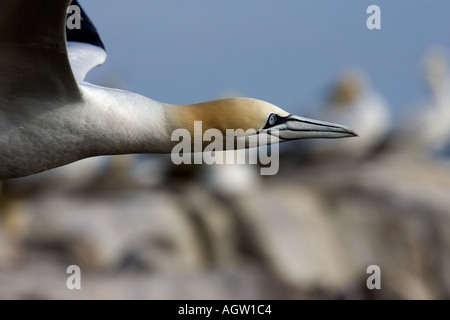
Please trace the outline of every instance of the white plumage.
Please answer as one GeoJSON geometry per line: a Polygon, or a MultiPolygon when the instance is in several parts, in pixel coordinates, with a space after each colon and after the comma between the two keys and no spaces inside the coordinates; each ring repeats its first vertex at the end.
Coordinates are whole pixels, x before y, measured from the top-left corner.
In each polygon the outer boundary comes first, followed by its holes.
{"type": "Polygon", "coordinates": [[[174,130],[181,128],[190,129],[194,121],[202,121],[205,129],[216,128],[224,132],[228,129],[253,129],[263,135],[271,135],[275,130],[279,130],[276,141],[282,141],[305,138],[335,138],[355,136],[354,132],[347,127],[293,116],[272,104],[259,100],[238,98],[221,100],[186,106],[172,105],[155,101],[134,93],[97,86],[85,82],[84,78],[88,71],[106,60],[106,52],[93,24],[81,8],[81,29],[66,30],[66,12],[69,4],[78,5],[77,0],[1,0],[0,8],[0,179],[19,177],[33,174],[89,157],[101,155],[136,153],[170,153],[174,145],[171,135],[174,130]],[[269,123],[269,118],[276,121],[269,123]]]}
{"type": "Polygon", "coordinates": [[[429,97],[424,101],[414,106],[406,113],[396,138],[397,144],[406,150],[417,155],[428,156],[432,156],[441,151],[450,143],[450,78],[447,53],[443,48],[437,47],[430,50],[425,57],[424,66],[424,76],[429,92],[429,97]]]}

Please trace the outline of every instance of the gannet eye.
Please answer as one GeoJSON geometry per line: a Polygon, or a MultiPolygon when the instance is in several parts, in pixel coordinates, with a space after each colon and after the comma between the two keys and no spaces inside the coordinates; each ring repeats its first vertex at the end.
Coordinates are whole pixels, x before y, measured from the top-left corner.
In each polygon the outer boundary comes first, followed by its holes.
{"type": "Polygon", "coordinates": [[[277,116],[275,114],[271,114],[269,117],[268,122],[268,124],[272,126],[273,125],[275,124],[277,120],[277,116]]]}

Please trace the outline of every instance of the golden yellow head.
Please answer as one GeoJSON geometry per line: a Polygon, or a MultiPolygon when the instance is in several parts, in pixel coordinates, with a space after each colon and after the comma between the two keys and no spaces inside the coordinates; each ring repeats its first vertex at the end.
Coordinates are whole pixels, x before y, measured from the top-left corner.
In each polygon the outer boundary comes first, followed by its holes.
{"type": "Polygon", "coordinates": [[[340,77],[334,91],[330,94],[330,101],[334,107],[348,108],[351,103],[353,102],[364,93],[368,86],[368,81],[365,75],[360,70],[354,69],[349,70],[340,77]]]}
{"type": "Polygon", "coordinates": [[[218,129],[225,135],[227,129],[235,130],[240,129],[246,131],[250,129],[257,131],[264,128],[271,114],[275,114],[281,117],[287,117],[289,113],[267,102],[255,99],[247,98],[228,98],[190,105],[174,106],[175,110],[172,114],[172,122],[175,127],[188,129],[192,133],[195,121],[201,121],[203,131],[210,129],[218,129]]]}
{"type": "Polygon", "coordinates": [[[230,135],[234,137],[245,137],[254,136],[256,132],[259,137],[265,136],[270,137],[270,143],[275,143],[290,140],[309,138],[337,138],[355,136],[356,134],[350,129],[344,126],[300,117],[292,115],[276,106],[267,102],[259,100],[247,98],[227,98],[224,99],[189,105],[170,105],[167,109],[167,118],[171,130],[186,129],[190,132],[191,136],[196,136],[195,129],[196,122],[201,121],[202,136],[208,129],[215,129],[219,130],[224,138],[230,135]]]}

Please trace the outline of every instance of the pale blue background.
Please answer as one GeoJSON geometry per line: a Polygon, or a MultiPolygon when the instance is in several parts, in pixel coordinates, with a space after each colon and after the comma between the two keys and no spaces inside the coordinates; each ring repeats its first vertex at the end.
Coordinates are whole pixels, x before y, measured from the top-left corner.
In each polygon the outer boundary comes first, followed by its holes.
{"type": "Polygon", "coordinates": [[[264,99],[280,106],[291,112],[296,112],[309,105],[319,102],[340,71],[350,66],[358,66],[367,72],[374,85],[397,111],[405,112],[407,106],[427,95],[420,67],[423,55],[429,46],[439,44],[450,48],[450,0],[395,0],[373,1],[351,0],[172,0],[79,0],[96,25],[108,50],[108,62],[89,76],[88,80],[98,82],[112,76],[121,78],[125,89],[137,92],[164,102],[184,104],[208,100],[224,90],[234,90],[247,96],[264,99]],[[382,29],[370,31],[366,27],[366,8],[372,4],[380,5],[382,13],[382,29]]]}

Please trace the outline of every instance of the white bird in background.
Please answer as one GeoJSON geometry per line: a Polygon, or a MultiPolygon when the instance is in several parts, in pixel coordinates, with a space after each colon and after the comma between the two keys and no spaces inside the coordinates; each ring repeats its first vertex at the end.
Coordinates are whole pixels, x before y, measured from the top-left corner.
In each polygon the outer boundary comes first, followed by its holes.
{"type": "MultiPolygon", "coordinates": [[[[92,156],[134,153],[169,153],[178,142],[171,141],[171,134],[175,129],[185,128],[193,135],[194,121],[202,121],[204,131],[210,128],[217,128],[223,133],[228,129],[253,129],[263,136],[272,137],[275,129],[280,131],[271,142],[278,142],[306,138],[336,138],[356,136],[352,130],[344,126],[307,119],[295,116],[267,102],[245,98],[233,98],[188,105],[173,105],[159,102],[134,93],[92,85],[83,81],[88,71],[106,60],[106,52],[94,26],[82,10],[81,29],[68,29],[66,34],[67,10],[71,0],[1,0],[0,8],[0,180],[30,175],[92,156]]],[[[244,139],[249,138],[245,134],[238,137],[244,139]]],[[[79,4],[74,0],[71,5],[79,4]]]]}
{"type": "Polygon", "coordinates": [[[230,197],[245,196],[257,190],[260,184],[260,177],[258,168],[249,164],[248,161],[242,164],[238,164],[239,157],[247,159],[250,157],[250,153],[256,153],[258,149],[252,148],[253,149],[239,150],[231,150],[220,152],[218,153],[218,157],[222,157],[224,164],[216,164],[208,166],[204,166],[201,177],[205,185],[212,191],[221,195],[230,197]],[[234,163],[230,164],[225,161],[227,159],[233,159],[234,163]]]}
{"type": "MultiPolygon", "coordinates": [[[[376,92],[371,87],[367,78],[361,70],[353,68],[343,73],[339,79],[326,104],[313,111],[313,116],[319,116],[325,120],[334,119],[338,122],[351,127],[361,136],[355,143],[347,143],[343,140],[337,141],[324,141],[320,143],[309,142],[309,155],[319,156],[332,155],[332,159],[338,158],[353,159],[361,159],[367,156],[379,146],[386,138],[392,128],[392,115],[389,107],[386,101],[376,92]]],[[[323,157],[327,159],[330,157],[323,157]]]]}
{"type": "Polygon", "coordinates": [[[394,146],[401,147],[407,151],[420,156],[434,156],[443,151],[450,141],[450,76],[448,62],[448,54],[444,48],[438,47],[433,47],[427,54],[424,61],[424,66],[425,80],[431,96],[425,101],[413,107],[414,110],[408,113],[400,127],[394,146]],[[413,130],[419,128],[421,130],[413,130]]]}

